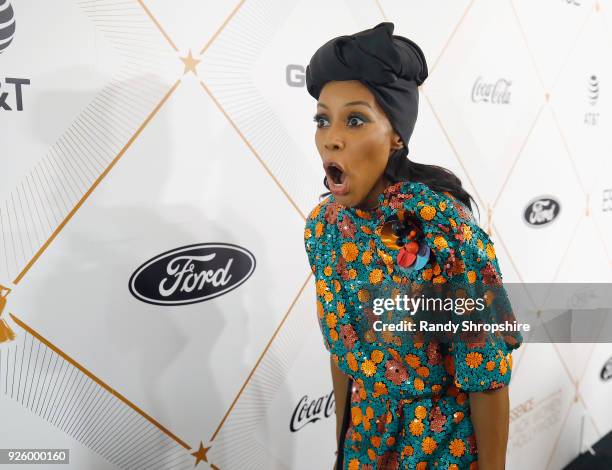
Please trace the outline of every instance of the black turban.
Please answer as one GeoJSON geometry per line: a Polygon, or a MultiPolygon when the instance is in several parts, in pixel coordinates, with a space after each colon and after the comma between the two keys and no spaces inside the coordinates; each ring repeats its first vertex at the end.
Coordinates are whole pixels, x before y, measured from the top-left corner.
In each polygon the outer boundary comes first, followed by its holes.
{"type": "Polygon", "coordinates": [[[371,91],[386,114],[394,129],[401,137],[404,143],[406,156],[408,143],[414,128],[418,112],[419,95],[417,87],[422,84],[429,74],[425,57],[419,46],[409,39],[393,34],[394,24],[390,22],[383,22],[372,28],[350,35],[343,35],[328,41],[315,52],[306,68],[306,82],[308,93],[317,100],[323,87],[328,81],[359,80],[371,91]]]}

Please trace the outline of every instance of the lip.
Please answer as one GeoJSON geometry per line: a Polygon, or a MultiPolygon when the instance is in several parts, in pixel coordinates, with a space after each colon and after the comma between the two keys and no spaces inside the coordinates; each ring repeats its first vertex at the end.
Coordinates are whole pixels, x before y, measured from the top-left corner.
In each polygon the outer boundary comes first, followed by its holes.
{"type": "Polygon", "coordinates": [[[339,162],[329,161],[323,164],[324,169],[327,176],[327,181],[329,186],[330,192],[336,196],[346,195],[349,191],[349,178],[344,168],[339,162]],[[344,181],[341,183],[335,183],[333,180],[330,168],[334,166],[341,170],[344,174],[344,181]]]}

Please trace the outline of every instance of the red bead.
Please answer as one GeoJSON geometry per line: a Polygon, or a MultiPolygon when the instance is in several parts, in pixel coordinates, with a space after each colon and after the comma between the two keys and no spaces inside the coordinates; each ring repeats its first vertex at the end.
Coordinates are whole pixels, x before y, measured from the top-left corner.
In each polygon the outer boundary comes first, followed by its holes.
{"type": "Polygon", "coordinates": [[[415,253],[408,252],[405,248],[404,246],[399,252],[397,256],[397,260],[399,265],[403,267],[408,267],[412,265],[416,259],[416,257],[415,253]]]}
{"type": "Polygon", "coordinates": [[[417,242],[409,242],[405,247],[406,251],[410,253],[415,254],[418,252],[419,248],[419,246],[417,242]]]}

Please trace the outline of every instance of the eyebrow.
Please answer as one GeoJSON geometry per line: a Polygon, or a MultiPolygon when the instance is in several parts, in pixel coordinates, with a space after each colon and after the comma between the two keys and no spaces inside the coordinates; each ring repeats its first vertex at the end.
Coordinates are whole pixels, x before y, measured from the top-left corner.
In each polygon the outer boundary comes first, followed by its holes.
{"type": "MultiPolygon", "coordinates": [[[[372,109],[371,105],[367,102],[363,101],[350,101],[352,102],[348,102],[343,106],[345,107],[353,105],[363,105],[368,107],[371,109],[372,109]]],[[[319,102],[316,105],[324,108],[328,108],[328,106],[323,103],[319,102]]]]}

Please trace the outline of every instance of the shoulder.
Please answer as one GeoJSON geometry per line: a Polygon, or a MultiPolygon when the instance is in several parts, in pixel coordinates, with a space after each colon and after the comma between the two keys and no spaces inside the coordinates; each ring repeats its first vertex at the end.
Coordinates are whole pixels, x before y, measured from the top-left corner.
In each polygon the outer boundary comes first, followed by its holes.
{"type": "Polygon", "coordinates": [[[307,223],[309,221],[321,219],[321,215],[324,215],[326,207],[330,204],[331,200],[331,196],[327,196],[311,209],[306,219],[307,223]]]}
{"type": "Polygon", "coordinates": [[[436,256],[443,272],[434,272],[439,275],[439,281],[444,282],[440,276],[452,276],[468,274],[471,283],[480,275],[496,275],[500,276],[494,244],[487,232],[480,227],[476,221],[470,208],[450,193],[432,190],[427,184],[416,182],[409,182],[406,187],[402,187],[400,193],[404,195],[398,197],[404,200],[403,208],[420,221],[426,241],[436,256]]]}
{"type": "Polygon", "coordinates": [[[406,181],[397,187],[396,194],[391,194],[390,205],[395,208],[402,208],[413,214],[425,225],[433,225],[447,233],[460,231],[463,226],[470,226],[477,225],[472,210],[449,192],[435,190],[425,183],[406,181]]]}

